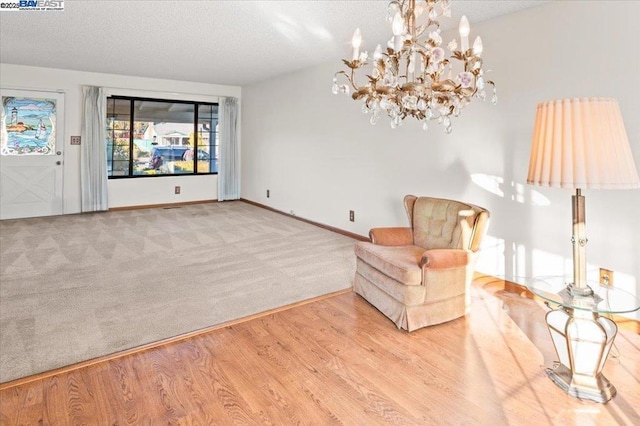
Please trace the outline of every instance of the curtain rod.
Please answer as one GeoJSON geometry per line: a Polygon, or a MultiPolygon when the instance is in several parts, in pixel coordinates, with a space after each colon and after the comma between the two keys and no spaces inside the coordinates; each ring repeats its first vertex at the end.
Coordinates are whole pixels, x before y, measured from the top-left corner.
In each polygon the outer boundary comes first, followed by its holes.
{"type": "MultiPolygon", "coordinates": [[[[149,89],[143,89],[127,88],[117,87],[101,86],[105,90],[119,90],[124,91],[145,92],[156,93],[165,95],[182,96],[199,96],[212,98],[216,98],[221,99],[219,98],[231,97],[224,95],[211,95],[199,93],[179,92],[174,92],[164,91],[149,89]]],[[[237,98],[239,96],[231,96],[237,98]]]]}
{"type": "Polygon", "coordinates": [[[63,89],[44,89],[30,88],[20,87],[4,86],[0,88],[2,90],[16,90],[27,91],[40,92],[55,93],[62,94],[66,94],[66,91],[63,89]]]}

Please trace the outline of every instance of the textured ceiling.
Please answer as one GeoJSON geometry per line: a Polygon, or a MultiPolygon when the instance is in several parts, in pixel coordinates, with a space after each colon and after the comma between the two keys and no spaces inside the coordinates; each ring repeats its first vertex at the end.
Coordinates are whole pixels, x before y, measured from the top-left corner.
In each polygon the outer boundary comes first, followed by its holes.
{"type": "MultiPolygon", "coordinates": [[[[361,27],[364,49],[372,50],[376,44],[391,37],[390,27],[385,19],[388,0],[327,1],[313,0],[288,1],[210,0],[128,0],[66,0],[63,12],[44,12],[28,11],[0,13],[0,62],[5,63],[221,84],[244,85],[349,55],[351,37],[355,27],[361,27]]],[[[551,1],[505,0],[452,0],[452,18],[442,18],[443,29],[456,26],[460,16],[466,14],[472,24],[486,19],[542,4],[551,1]]]]}

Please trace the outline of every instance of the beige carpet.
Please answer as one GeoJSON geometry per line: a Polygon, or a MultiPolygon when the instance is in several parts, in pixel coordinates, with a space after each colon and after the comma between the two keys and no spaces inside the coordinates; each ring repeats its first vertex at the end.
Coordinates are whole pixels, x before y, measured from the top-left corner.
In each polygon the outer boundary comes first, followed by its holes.
{"type": "Polygon", "coordinates": [[[350,287],[355,267],[352,239],[240,201],[167,208],[161,208],[5,221],[0,221],[0,383],[152,342],[350,287]]]}

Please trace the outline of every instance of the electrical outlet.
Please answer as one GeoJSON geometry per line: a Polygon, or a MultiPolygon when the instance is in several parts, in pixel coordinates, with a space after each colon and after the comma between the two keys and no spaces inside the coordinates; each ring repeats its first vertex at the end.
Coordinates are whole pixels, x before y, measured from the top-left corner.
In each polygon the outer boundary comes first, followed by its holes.
{"type": "Polygon", "coordinates": [[[350,210],[349,213],[349,218],[350,222],[355,222],[355,212],[352,210],[350,210]]]}
{"type": "Polygon", "coordinates": [[[179,186],[175,186],[174,190],[174,194],[178,195],[179,194],[181,193],[181,187],[179,186]]]}
{"type": "Polygon", "coordinates": [[[613,284],[613,276],[614,272],[610,270],[604,268],[600,268],[599,271],[599,280],[600,284],[605,285],[612,286],[613,284]]]}
{"type": "Polygon", "coordinates": [[[268,188],[266,191],[266,197],[269,198],[270,198],[270,191],[268,188]]]}

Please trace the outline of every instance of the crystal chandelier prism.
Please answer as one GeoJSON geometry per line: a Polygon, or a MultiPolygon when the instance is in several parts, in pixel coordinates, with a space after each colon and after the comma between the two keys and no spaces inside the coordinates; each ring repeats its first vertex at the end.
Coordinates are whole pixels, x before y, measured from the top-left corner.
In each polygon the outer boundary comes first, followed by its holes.
{"type": "Polygon", "coordinates": [[[469,43],[470,26],[466,17],[462,16],[459,26],[460,43],[455,39],[448,43],[449,57],[442,46],[439,16],[451,17],[450,0],[394,0],[389,3],[387,19],[391,22],[393,36],[387,43],[385,48],[378,44],[373,54],[371,71],[366,75],[367,83],[360,85],[356,82],[356,71],[368,65],[369,56],[366,51],[359,51],[362,40],[360,29],[356,29],[352,39],[353,52],[351,60],[342,60],[350,71],[338,71],[333,78],[332,92],[348,94],[353,90],[352,99],[363,101],[362,112],[371,114],[370,123],[375,124],[383,113],[390,117],[392,129],[400,126],[405,118],[412,117],[423,122],[423,129],[427,130],[429,121],[434,120],[443,125],[446,133],[452,131],[451,116],[457,117],[473,98],[485,99],[490,85],[492,90],[491,103],[497,103],[495,84],[490,80],[485,80],[481,55],[483,50],[482,40],[478,35],[470,48],[469,43]],[[343,75],[350,84],[339,84],[338,78],[343,75]]]}

